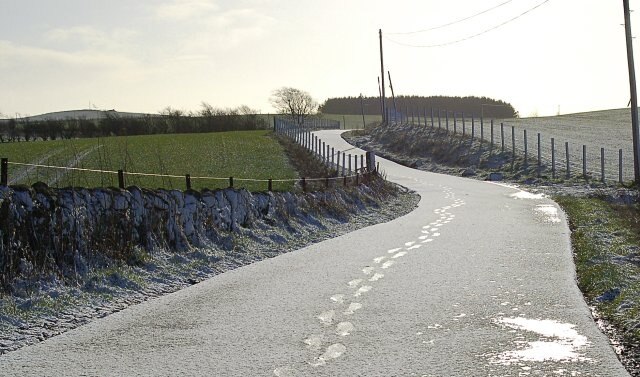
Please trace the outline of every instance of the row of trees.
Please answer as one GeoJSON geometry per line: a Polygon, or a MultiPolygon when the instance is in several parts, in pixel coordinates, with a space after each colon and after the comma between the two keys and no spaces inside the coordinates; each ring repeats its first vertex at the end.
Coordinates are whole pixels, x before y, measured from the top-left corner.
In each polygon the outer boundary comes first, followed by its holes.
{"type": "Polygon", "coordinates": [[[117,136],[182,133],[194,133],[264,129],[268,127],[268,121],[264,116],[258,115],[256,111],[246,106],[228,109],[220,109],[203,102],[201,110],[197,112],[186,112],[168,107],[163,110],[157,115],[146,115],[138,117],[122,116],[115,112],[105,111],[101,119],[86,119],[82,118],[52,119],[40,121],[32,121],[28,118],[10,119],[0,123],[0,142],[47,140],[117,136]]]}
{"type": "MultiPolygon", "coordinates": [[[[105,111],[102,119],[75,119],[32,121],[28,118],[12,119],[0,123],[0,142],[17,141],[46,140],[116,136],[155,134],[208,132],[223,131],[264,129],[269,126],[266,118],[258,115],[256,111],[246,106],[228,109],[220,109],[203,102],[201,110],[197,112],[187,112],[167,107],[157,115],[146,115],[138,117],[120,116],[115,112],[105,111]]],[[[299,124],[304,123],[305,118],[317,112],[328,114],[356,114],[381,115],[381,103],[379,97],[351,97],[329,98],[320,106],[307,91],[289,87],[282,87],[273,92],[269,100],[277,112],[287,116],[299,124]]],[[[386,107],[407,115],[430,109],[436,109],[460,112],[488,118],[511,118],[519,115],[512,105],[506,102],[486,97],[416,96],[399,96],[386,99],[386,107]]]]}
{"type": "MultiPolygon", "coordinates": [[[[387,108],[403,113],[410,113],[414,111],[432,108],[466,113],[489,118],[509,118],[518,117],[519,115],[512,105],[504,101],[485,97],[468,96],[464,97],[446,96],[399,96],[394,99],[388,97],[385,103],[387,108]]],[[[364,113],[368,115],[381,115],[381,103],[379,97],[340,97],[327,99],[324,103],[319,106],[319,111],[326,114],[361,114],[364,108],[364,113]]]]}
{"type": "MultiPolygon", "coordinates": [[[[382,109],[380,97],[350,97],[330,98],[320,105],[306,92],[295,88],[283,87],[273,92],[271,102],[274,108],[282,114],[286,114],[299,123],[303,123],[305,117],[316,112],[327,114],[355,114],[380,115],[382,109]]],[[[385,106],[390,109],[407,115],[421,113],[427,109],[455,111],[459,113],[463,112],[470,115],[481,116],[488,118],[510,118],[519,117],[518,113],[512,105],[504,101],[486,97],[468,96],[464,97],[446,96],[400,96],[386,99],[385,106]]]]}

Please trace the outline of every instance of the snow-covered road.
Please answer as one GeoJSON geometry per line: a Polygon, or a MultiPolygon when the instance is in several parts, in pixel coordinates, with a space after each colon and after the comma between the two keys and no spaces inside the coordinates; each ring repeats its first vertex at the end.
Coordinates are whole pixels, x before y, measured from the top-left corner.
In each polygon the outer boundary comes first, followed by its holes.
{"type": "MultiPolygon", "coordinates": [[[[153,376],[195,375],[234,376],[515,376],[527,375],[572,376],[628,376],[604,336],[599,332],[577,287],[569,242],[569,231],[563,214],[553,201],[504,186],[413,170],[381,159],[381,167],[389,179],[417,191],[423,197],[417,210],[391,222],[365,228],[297,251],[234,270],[178,292],[132,307],[41,343],[0,357],[0,376],[120,376],[124,375],[153,376]]],[[[341,139],[338,131],[320,131],[322,140],[341,150],[352,148],[341,139]]]]}

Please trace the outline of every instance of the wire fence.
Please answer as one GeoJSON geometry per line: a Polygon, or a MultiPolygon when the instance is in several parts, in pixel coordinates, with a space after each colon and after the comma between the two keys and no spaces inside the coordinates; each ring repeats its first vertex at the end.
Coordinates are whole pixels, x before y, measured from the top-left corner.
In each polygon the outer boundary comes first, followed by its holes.
{"type": "Polygon", "coordinates": [[[278,129],[278,126],[285,127],[294,126],[298,127],[302,129],[314,131],[321,130],[341,129],[341,125],[340,121],[330,119],[307,116],[303,118],[299,122],[295,119],[291,117],[287,117],[276,116],[274,119],[274,129],[278,129]]]}
{"type": "Polygon", "coordinates": [[[554,126],[553,120],[505,120],[485,119],[472,114],[434,108],[422,108],[408,113],[390,111],[387,118],[389,123],[405,125],[426,126],[476,141],[499,153],[511,154],[512,158],[523,157],[525,165],[534,169],[537,175],[550,174],[552,178],[582,178],[588,180],[623,183],[633,180],[633,164],[631,138],[619,135],[620,127],[613,128],[603,124],[602,119],[590,119],[578,116],[575,120],[570,116],[565,116],[563,125],[554,126]]]}
{"type": "MultiPolygon", "coordinates": [[[[273,178],[265,179],[209,176],[187,174],[183,175],[142,172],[133,172],[122,169],[112,170],[85,168],[70,166],[62,166],[38,163],[10,162],[8,158],[2,158],[0,165],[0,185],[7,186],[10,182],[9,166],[31,169],[44,169],[68,172],[93,173],[103,174],[117,177],[118,188],[124,189],[132,177],[155,177],[165,179],[182,179],[187,190],[192,190],[192,181],[198,180],[216,182],[228,182],[228,187],[233,188],[239,183],[253,183],[261,186],[268,191],[273,191],[273,183],[291,183],[300,187],[304,192],[309,188],[309,184],[318,183],[323,184],[326,188],[341,183],[345,186],[361,183],[363,177],[374,170],[365,167],[364,155],[347,155],[346,151],[337,151],[315,136],[312,131],[323,129],[340,129],[340,122],[324,119],[311,119],[307,122],[298,124],[287,119],[275,117],[274,122],[274,132],[288,137],[312,153],[314,157],[329,168],[333,175],[319,178],[273,178]]],[[[375,157],[369,157],[371,165],[373,167],[375,157]]]]}
{"type": "Polygon", "coordinates": [[[286,136],[310,152],[322,163],[334,171],[336,175],[346,176],[355,174],[356,177],[378,172],[378,166],[375,160],[375,154],[372,152],[358,153],[346,153],[357,148],[354,147],[345,149],[337,149],[321,139],[308,128],[286,119],[278,119],[274,121],[274,130],[275,132],[286,136]]]}

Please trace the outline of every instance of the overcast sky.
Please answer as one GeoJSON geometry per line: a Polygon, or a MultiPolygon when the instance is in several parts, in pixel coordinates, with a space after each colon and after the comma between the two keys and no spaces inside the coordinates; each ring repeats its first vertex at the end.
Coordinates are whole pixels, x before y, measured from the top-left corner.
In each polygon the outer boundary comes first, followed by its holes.
{"type": "MultiPolygon", "coordinates": [[[[233,107],[244,104],[263,112],[273,111],[268,100],[274,88],[290,86],[306,90],[319,101],[338,96],[378,95],[377,78],[380,74],[378,29],[383,28],[386,69],[390,69],[396,94],[425,95],[486,96],[510,102],[522,116],[543,115],[626,107],[629,97],[622,1],[611,0],[320,0],[0,0],[0,112],[6,116],[31,115],[54,111],[92,108],[155,113],[166,107],[197,111],[203,101],[217,107],[233,107]],[[533,10],[496,29],[459,43],[447,44],[493,28],[539,5],[533,10]],[[493,10],[450,26],[440,27],[498,6],[493,10]],[[435,29],[413,34],[391,34],[435,29]],[[407,46],[448,45],[436,47],[411,47],[407,46]]],[[[640,36],[640,0],[631,0],[631,8],[638,7],[638,12],[632,13],[632,25],[640,36]]]]}

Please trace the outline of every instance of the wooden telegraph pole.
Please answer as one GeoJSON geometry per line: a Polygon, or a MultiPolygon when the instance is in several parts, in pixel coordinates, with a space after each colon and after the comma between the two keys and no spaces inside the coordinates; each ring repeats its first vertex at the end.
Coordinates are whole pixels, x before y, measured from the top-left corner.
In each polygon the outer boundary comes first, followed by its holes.
{"type": "Polygon", "coordinates": [[[363,97],[362,93],[360,93],[360,97],[361,109],[363,125],[363,131],[366,127],[365,114],[364,106],[363,97]]]}
{"type": "Polygon", "coordinates": [[[394,110],[395,113],[397,113],[397,106],[394,91],[392,84],[390,73],[390,71],[388,71],[389,83],[392,94],[394,110]]]}
{"type": "Polygon", "coordinates": [[[640,149],[639,134],[640,134],[638,122],[638,108],[636,82],[633,52],[631,27],[630,18],[629,0],[623,0],[627,53],[631,100],[631,111],[632,125],[633,145],[634,169],[634,180],[637,185],[640,185],[640,149]]]}
{"type": "Polygon", "coordinates": [[[384,102],[383,102],[381,89],[380,82],[380,78],[378,75],[378,83],[379,95],[380,101],[381,113],[383,116],[384,118],[384,102]]]}
{"type": "Polygon", "coordinates": [[[379,34],[380,52],[381,74],[382,85],[381,86],[381,91],[382,113],[382,119],[384,123],[386,120],[386,114],[385,97],[385,93],[384,70],[383,51],[382,36],[382,32],[380,28],[379,30],[379,34]]]}

